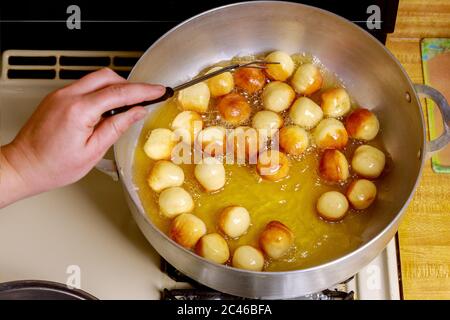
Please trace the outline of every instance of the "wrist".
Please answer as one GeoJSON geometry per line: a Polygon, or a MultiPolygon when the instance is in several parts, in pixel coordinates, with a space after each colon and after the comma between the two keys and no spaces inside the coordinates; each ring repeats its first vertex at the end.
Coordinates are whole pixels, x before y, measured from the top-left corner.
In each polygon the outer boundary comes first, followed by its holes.
{"type": "Polygon", "coordinates": [[[0,208],[4,207],[14,202],[34,194],[31,184],[25,178],[22,168],[26,166],[20,156],[17,151],[15,146],[11,143],[0,147],[0,208]]]}

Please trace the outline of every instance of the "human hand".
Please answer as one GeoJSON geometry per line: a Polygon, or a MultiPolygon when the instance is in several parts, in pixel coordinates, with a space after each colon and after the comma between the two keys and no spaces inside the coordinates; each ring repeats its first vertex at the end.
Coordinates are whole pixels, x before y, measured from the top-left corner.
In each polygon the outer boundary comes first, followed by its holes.
{"type": "Polygon", "coordinates": [[[13,141],[9,144],[1,148],[2,172],[3,179],[0,180],[0,195],[3,199],[0,203],[1,208],[3,202],[11,202],[24,197],[73,183],[87,174],[103,156],[106,152],[133,123],[142,119],[146,114],[146,110],[142,107],[135,107],[126,112],[104,119],[100,116],[106,111],[114,108],[157,98],[164,94],[165,88],[161,86],[128,82],[110,69],[103,69],[92,73],[73,83],[48,95],[44,99],[13,141]],[[5,200],[5,194],[12,191],[17,194],[6,196],[9,200],[5,200]]]}

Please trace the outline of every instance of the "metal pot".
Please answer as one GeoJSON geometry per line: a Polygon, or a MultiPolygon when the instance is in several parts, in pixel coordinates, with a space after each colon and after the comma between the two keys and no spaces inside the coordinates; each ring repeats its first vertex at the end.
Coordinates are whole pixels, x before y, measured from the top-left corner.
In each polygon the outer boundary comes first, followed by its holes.
{"type": "Polygon", "coordinates": [[[201,69],[218,61],[227,60],[235,56],[265,52],[277,49],[292,53],[299,52],[308,52],[320,58],[323,63],[342,78],[352,96],[363,106],[375,111],[382,125],[381,135],[395,166],[385,179],[374,208],[376,212],[362,236],[364,243],[353,252],[327,263],[303,270],[284,272],[250,272],[212,263],[181,247],[156,228],[145,213],[134,185],[132,177],[134,150],[144,121],[133,126],[115,145],[115,157],[120,178],[124,186],[130,208],[140,228],[148,240],[164,259],[188,276],[207,286],[229,294],[247,297],[266,298],[289,298],[319,291],[348,278],[356,273],[379,254],[396,233],[401,218],[416,188],[427,155],[445,146],[450,140],[450,110],[443,96],[433,89],[422,85],[414,86],[399,63],[388,50],[373,37],[352,23],[332,13],[309,6],[287,2],[267,1],[234,4],[209,11],[190,19],[171,30],[150,47],[138,62],[128,80],[176,85],[195,76],[201,69]],[[420,93],[430,96],[439,106],[445,119],[445,132],[438,140],[426,142],[426,127],[418,97],[420,93]]]}

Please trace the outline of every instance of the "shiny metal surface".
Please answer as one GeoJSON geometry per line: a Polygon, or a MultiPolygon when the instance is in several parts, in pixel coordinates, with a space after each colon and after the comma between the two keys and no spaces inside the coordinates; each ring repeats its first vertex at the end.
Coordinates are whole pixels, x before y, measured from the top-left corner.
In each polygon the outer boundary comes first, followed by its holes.
{"type": "Polygon", "coordinates": [[[361,106],[373,110],[377,114],[382,125],[381,134],[394,165],[385,180],[373,209],[377,212],[363,236],[364,244],[351,253],[336,260],[308,269],[286,272],[249,272],[211,263],[182,248],[157,229],[145,214],[132,180],[132,170],[134,150],[143,124],[143,120],[131,128],[115,145],[115,154],[121,180],[124,185],[129,205],[140,228],[152,245],[166,260],[188,276],[212,288],[235,295],[262,298],[290,298],[322,290],[353,275],[378,255],[395,234],[402,214],[409,202],[419,179],[425,156],[426,145],[425,124],[418,99],[413,86],[397,60],[374,38],[352,23],[329,12],[299,4],[271,1],[237,4],[215,9],[188,20],[165,35],[146,51],[130,75],[130,80],[157,83],[180,83],[193,77],[202,69],[218,61],[227,60],[238,55],[261,53],[277,49],[291,53],[308,52],[320,58],[323,64],[340,76],[351,94],[361,106]],[[412,97],[409,102],[404,98],[407,92],[412,97]]]}

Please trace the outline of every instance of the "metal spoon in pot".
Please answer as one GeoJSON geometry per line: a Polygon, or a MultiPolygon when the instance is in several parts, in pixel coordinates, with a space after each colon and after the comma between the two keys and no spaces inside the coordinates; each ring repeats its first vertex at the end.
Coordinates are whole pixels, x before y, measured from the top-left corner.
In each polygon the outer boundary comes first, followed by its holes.
{"type": "Polygon", "coordinates": [[[267,69],[266,64],[279,64],[279,62],[269,62],[258,60],[246,63],[239,63],[228,66],[215,71],[193,79],[185,83],[175,87],[166,87],[166,91],[163,96],[153,100],[148,101],[144,101],[136,104],[124,106],[106,111],[102,116],[106,118],[114,115],[120,113],[125,112],[130,109],[136,106],[145,106],[162,102],[172,97],[176,92],[201,82],[223,73],[226,72],[234,71],[240,68],[248,68],[267,69]]]}

